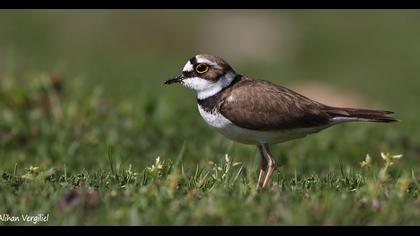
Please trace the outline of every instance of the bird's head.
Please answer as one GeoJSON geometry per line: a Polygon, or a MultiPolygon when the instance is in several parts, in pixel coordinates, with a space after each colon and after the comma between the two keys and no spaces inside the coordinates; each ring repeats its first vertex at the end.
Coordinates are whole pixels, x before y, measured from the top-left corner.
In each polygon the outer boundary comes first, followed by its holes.
{"type": "Polygon", "coordinates": [[[231,68],[229,64],[219,57],[214,56],[205,54],[200,54],[195,56],[188,60],[183,69],[181,73],[175,77],[164,82],[167,84],[180,83],[185,86],[196,91],[198,99],[204,99],[208,97],[212,96],[220,91],[225,87],[229,85],[234,79],[236,75],[235,71],[231,68]]]}

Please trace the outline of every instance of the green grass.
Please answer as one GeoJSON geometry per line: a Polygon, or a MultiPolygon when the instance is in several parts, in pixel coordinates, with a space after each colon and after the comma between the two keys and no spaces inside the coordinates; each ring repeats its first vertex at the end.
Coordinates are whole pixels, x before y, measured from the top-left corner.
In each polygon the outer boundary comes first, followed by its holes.
{"type": "MultiPolygon", "coordinates": [[[[402,122],[389,124],[351,123],[330,128],[315,135],[273,146],[271,150],[281,165],[273,176],[273,184],[265,191],[255,191],[260,159],[256,147],[238,144],[228,140],[206,125],[197,113],[194,93],[180,86],[163,86],[163,81],[179,72],[186,60],[205,47],[195,35],[206,29],[199,22],[216,18],[229,19],[231,11],[189,11],[185,10],[163,11],[0,11],[0,189],[0,215],[7,214],[11,216],[49,214],[47,225],[417,225],[420,220],[419,186],[420,182],[420,128],[418,104],[420,39],[419,14],[413,11],[265,11],[276,30],[289,27],[285,32],[294,35],[286,46],[286,57],[280,49],[267,61],[231,58],[220,53],[239,72],[285,85],[298,80],[321,81],[355,93],[380,108],[393,111],[402,122]],[[380,152],[403,155],[402,159],[385,161],[380,152]],[[360,166],[368,153],[371,157],[370,168],[360,166]]],[[[0,221],[0,225],[33,225],[30,223],[0,221]]],[[[260,20],[261,13],[249,11],[243,14],[260,20]]]]}
{"type": "Polygon", "coordinates": [[[161,164],[148,167],[140,172],[136,172],[129,166],[108,170],[100,170],[90,173],[85,170],[74,174],[52,169],[44,171],[27,169],[25,176],[15,176],[3,174],[2,188],[14,193],[1,198],[7,206],[21,206],[12,210],[9,214],[17,214],[21,212],[48,212],[51,221],[47,224],[83,225],[98,224],[125,225],[232,225],[300,225],[304,224],[319,225],[350,225],[415,224],[419,221],[417,209],[413,208],[419,189],[419,181],[411,176],[396,177],[383,182],[375,178],[375,170],[367,171],[353,170],[347,173],[338,171],[321,176],[316,174],[307,176],[277,173],[273,186],[267,191],[257,192],[252,188],[255,183],[253,172],[246,174],[241,164],[235,165],[230,161],[224,161],[210,166],[198,167],[191,173],[185,173],[181,162],[179,166],[160,160],[161,164]]]}

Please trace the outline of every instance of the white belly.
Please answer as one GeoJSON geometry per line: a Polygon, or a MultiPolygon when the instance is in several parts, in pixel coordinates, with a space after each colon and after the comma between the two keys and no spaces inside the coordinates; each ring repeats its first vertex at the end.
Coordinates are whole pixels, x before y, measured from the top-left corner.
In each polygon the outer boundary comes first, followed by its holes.
{"type": "Polygon", "coordinates": [[[221,133],[228,138],[238,142],[246,144],[271,143],[279,143],[298,138],[302,138],[308,134],[317,132],[327,127],[305,128],[293,129],[289,130],[267,131],[261,131],[248,129],[239,127],[235,125],[220,113],[215,112],[213,113],[207,112],[198,105],[199,111],[202,117],[209,125],[217,130],[221,133]]]}

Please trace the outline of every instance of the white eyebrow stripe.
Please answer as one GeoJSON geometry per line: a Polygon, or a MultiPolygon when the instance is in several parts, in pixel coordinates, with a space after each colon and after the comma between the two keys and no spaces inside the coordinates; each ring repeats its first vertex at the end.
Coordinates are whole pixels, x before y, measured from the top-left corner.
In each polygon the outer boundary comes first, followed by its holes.
{"type": "Polygon", "coordinates": [[[184,67],[183,70],[183,71],[188,72],[193,70],[193,66],[190,62],[189,60],[184,67]]]}
{"type": "Polygon", "coordinates": [[[219,69],[222,69],[218,64],[210,61],[206,59],[199,56],[197,56],[196,59],[197,59],[197,63],[207,64],[219,69]]]}

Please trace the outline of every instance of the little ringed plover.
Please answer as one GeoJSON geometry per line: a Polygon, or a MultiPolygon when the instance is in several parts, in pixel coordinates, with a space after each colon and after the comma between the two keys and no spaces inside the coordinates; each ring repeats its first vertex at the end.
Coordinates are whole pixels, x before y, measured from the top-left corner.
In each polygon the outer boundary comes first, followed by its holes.
{"type": "Polygon", "coordinates": [[[236,73],[234,69],[220,57],[204,54],[200,54],[193,57],[188,61],[179,75],[166,81],[165,84],[179,83],[195,91],[197,95],[198,110],[204,120],[211,126],[228,138],[243,144],[257,145],[262,158],[258,180],[256,188],[265,188],[278,165],[270,151],[269,145],[303,137],[309,134],[318,132],[333,125],[353,121],[382,122],[393,122],[397,120],[390,115],[394,112],[387,111],[351,108],[335,107],[322,104],[284,87],[267,81],[256,79],[236,73]]]}

